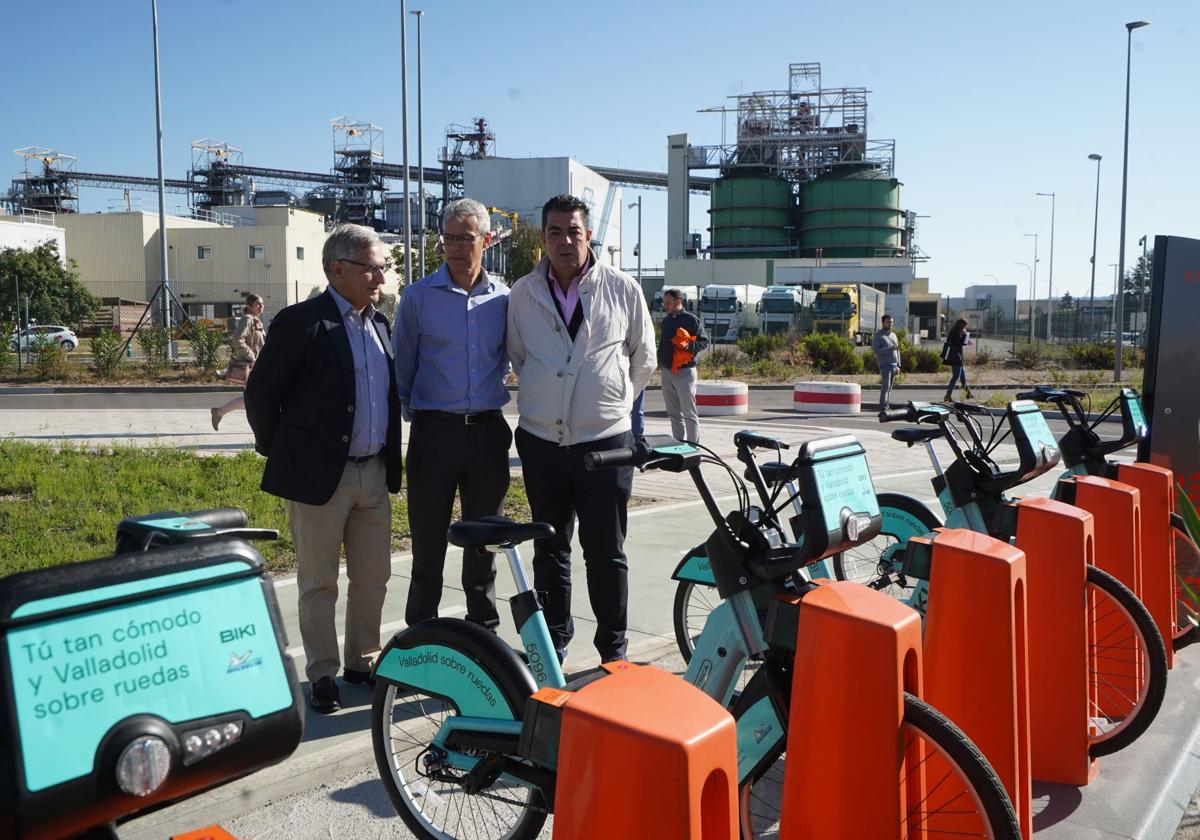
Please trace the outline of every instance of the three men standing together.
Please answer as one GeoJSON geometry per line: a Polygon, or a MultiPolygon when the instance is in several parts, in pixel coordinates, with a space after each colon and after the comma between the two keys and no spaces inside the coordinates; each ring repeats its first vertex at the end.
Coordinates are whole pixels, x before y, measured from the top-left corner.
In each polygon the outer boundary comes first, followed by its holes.
{"type": "MultiPolygon", "coordinates": [[[[437,616],[455,493],[466,519],[500,513],[509,483],[508,453],[513,436],[501,410],[510,398],[504,383],[511,368],[519,374],[517,443],[533,519],[554,525],[555,536],[535,542],[534,575],[554,644],[563,659],[574,631],[571,615],[571,539],[577,517],[592,609],[598,622],[594,643],[604,662],[626,654],[628,587],[624,544],[633,468],[586,471],[585,453],[631,446],[631,406],[655,369],[654,331],[641,289],[632,277],[593,259],[587,205],[571,195],[559,195],[543,207],[541,237],[546,257],[510,290],[482,269],[482,256],[491,240],[489,211],[475,200],[461,199],[446,206],[443,223],[444,266],[404,291],[391,339],[386,318],[374,309],[388,264],[383,244],[370,228],[344,224],[331,232],[322,257],[329,288],[320,296],[286,308],[277,315],[246,389],[246,406],[259,453],[268,456],[261,487],[286,499],[297,556],[301,632],[314,711],[327,714],[340,708],[335,611],[339,553],[344,547],[349,578],[343,681],[369,685],[390,568],[391,521],[389,492],[400,491],[401,416],[411,421],[406,471],[413,561],[405,618],[409,625],[437,616]]],[[[462,571],[468,620],[496,629],[494,556],[473,548],[464,552],[462,571]]],[[[694,440],[699,434],[685,419],[676,435],[694,440]]],[[[707,346],[696,324],[693,352],[707,346]]]]}

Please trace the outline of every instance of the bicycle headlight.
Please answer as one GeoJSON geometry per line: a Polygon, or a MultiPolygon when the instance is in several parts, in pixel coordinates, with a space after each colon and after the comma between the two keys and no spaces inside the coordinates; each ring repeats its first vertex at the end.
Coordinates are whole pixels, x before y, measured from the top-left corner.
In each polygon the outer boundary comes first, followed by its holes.
{"type": "Polygon", "coordinates": [[[152,794],[164,784],[170,772],[171,758],[170,751],[164,740],[156,736],[142,736],[129,743],[121,753],[116,764],[116,781],[121,790],[130,795],[142,797],[152,794]]]}

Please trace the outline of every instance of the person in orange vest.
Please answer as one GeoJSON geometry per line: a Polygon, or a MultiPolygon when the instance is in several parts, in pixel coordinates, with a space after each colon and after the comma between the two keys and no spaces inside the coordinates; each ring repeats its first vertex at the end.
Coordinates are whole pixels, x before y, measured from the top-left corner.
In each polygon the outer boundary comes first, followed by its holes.
{"type": "Polygon", "coordinates": [[[663,306],[667,314],[662,323],[662,331],[658,351],[658,359],[661,370],[663,397],[674,437],[694,444],[699,442],[699,422],[696,404],[696,385],[697,379],[696,356],[709,346],[709,340],[698,318],[693,314],[684,310],[682,294],[679,289],[669,289],[663,292],[663,306]]]}

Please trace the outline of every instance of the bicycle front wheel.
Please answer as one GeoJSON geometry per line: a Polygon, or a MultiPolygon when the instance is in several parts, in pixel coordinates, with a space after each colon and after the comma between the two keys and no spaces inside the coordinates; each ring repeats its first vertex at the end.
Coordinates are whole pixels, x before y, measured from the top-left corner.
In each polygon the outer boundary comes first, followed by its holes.
{"type": "MultiPolygon", "coordinates": [[[[904,760],[900,779],[903,807],[898,819],[905,830],[896,832],[900,837],[952,838],[973,837],[995,840],[1020,840],[1020,827],[1014,808],[998,776],[974,743],[941,713],[913,695],[904,694],[904,716],[900,734],[904,760]]],[[[740,830],[743,840],[764,840],[778,836],[785,757],[780,757],[755,779],[740,787],[740,830]]]]}
{"type": "Polygon", "coordinates": [[[673,607],[673,622],[677,644],[685,662],[690,662],[696,643],[709,615],[721,599],[715,586],[687,581],[678,581],[673,607]]]}
{"type": "Polygon", "coordinates": [[[1089,688],[1089,755],[1094,758],[1121,750],[1139,737],[1155,718],[1161,706],[1166,688],[1167,666],[1164,642],[1148,610],[1124,584],[1099,568],[1089,565],[1086,579],[1089,637],[1088,666],[1089,688]]]}
{"type": "MultiPolygon", "coordinates": [[[[905,545],[910,538],[927,534],[942,524],[931,510],[919,502],[901,494],[882,493],[877,495],[882,517],[881,531],[873,540],[843,551],[833,557],[833,572],[836,579],[853,581],[881,591],[905,603],[909,602],[917,580],[904,578],[899,571],[899,565],[905,545]]],[[[912,605],[923,613],[924,605],[912,605]]]]}
{"type": "MultiPolygon", "coordinates": [[[[372,736],[376,760],[384,786],[398,814],[413,833],[424,840],[530,840],[536,838],[547,816],[542,794],[534,788],[506,780],[503,776],[470,794],[463,785],[468,771],[450,765],[432,741],[447,719],[460,713],[452,700],[381,680],[377,681],[371,713],[372,736]]],[[[489,633],[469,634],[456,619],[434,619],[403,631],[413,636],[410,647],[437,646],[455,651],[464,662],[470,661],[480,680],[497,688],[504,711],[515,721],[521,718],[526,700],[534,689],[533,680],[515,659],[494,655],[488,644],[504,644],[489,633]]],[[[467,754],[483,760],[498,754],[482,748],[466,750],[467,754]]]]}
{"type": "Polygon", "coordinates": [[[1172,522],[1171,537],[1174,543],[1175,559],[1177,610],[1173,641],[1180,641],[1194,632],[1200,624],[1200,551],[1185,528],[1172,522]]]}

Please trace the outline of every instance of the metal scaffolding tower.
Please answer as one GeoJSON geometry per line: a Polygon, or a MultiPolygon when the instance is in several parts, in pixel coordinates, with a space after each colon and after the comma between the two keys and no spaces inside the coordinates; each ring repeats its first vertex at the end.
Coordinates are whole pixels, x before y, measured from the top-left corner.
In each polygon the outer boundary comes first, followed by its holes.
{"type": "Polygon", "coordinates": [[[14,150],[14,154],[23,157],[23,172],[12,181],[9,194],[3,200],[15,213],[23,209],[54,213],[71,213],[78,212],[77,180],[74,176],[78,158],[44,147],[30,146],[14,150]]]}
{"type": "Polygon", "coordinates": [[[489,128],[486,118],[480,117],[474,119],[471,126],[453,124],[447,127],[445,135],[446,142],[438,155],[443,167],[443,205],[454,198],[462,196],[464,191],[463,178],[464,160],[469,159],[479,159],[492,157],[496,136],[489,128]]]}
{"type": "Polygon", "coordinates": [[[768,172],[795,182],[808,181],[841,167],[873,167],[891,176],[894,164],[894,140],[871,140],[867,130],[867,89],[860,87],[822,88],[820,63],[806,62],[789,64],[789,81],[787,90],[758,91],[730,97],[736,104],[703,109],[702,113],[722,114],[722,144],[712,146],[694,146],[689,151],[688,169],[719,169],[726,174],[749,169],[768,172]],[[725,141],[726,121],[729,115],[735,116],[736,140],[732,144],[725,141]]]}
{"type": "Polygon", "coordinates": [[[217,207],[242,205],[252,203],[252,183],[238,171],[242,165],[242,149],[208,138],[192,142],[191,167],[188,173],[191,206],[197,210],[211,210],[217,207]]]}
{"type": "Polygon", "coordinates": [[[383,162],[383,129],[370,123],[353,120],[347,117],[331,119],[333,134],[335,183],[341,201],[340,218],[345,221],[370,226],[376,226],[377,212],[384,207],[385,180],[380,168],[383,162]]]}

